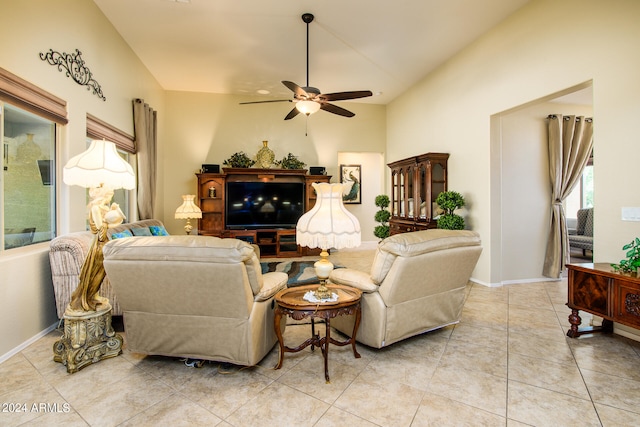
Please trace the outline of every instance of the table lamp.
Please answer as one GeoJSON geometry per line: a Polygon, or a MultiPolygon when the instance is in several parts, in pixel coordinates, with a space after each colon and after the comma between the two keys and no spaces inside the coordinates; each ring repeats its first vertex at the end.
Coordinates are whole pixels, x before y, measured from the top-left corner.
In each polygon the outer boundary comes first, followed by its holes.
{"type": "Polygon", "coordinates": [[[87,150],[69,160],[63,170],[63,180],[65,184],[89,188],[90,201],[89,206],[89,222],[94,238],[80,272],[78,285],[64,314],[64,336],[54,344],[54,360],[67,366],[67,371],[73,373],[87,365],[109,357],[114,357],[121,353],[122,337],[116,334],[111,325],[111,306],[108,300],[98,295],[99,289],[106,274],[103,265],[102,247],[108,239],[107,229],[120,224],[126,218],[116,203],[110,203],[115,188],[135,189],[136,178],[132,168],[117,152],[115,143],[104,140],[93,140],[87,150]]]}
{"type": "Polygon", "coordinates": [[[183,201],[182,205],[177,208],[175,212],[175,219],[186,219],[185,232],[189,235],[193,228],[190,221],[191,219],[195,219],[202,218],[202,213],[199,207],[194,203],[195,195],[182,195],[183,201]]]}
{"type": "Polygon", "coordinates": [[[356,247],[361,244],[361,231],[358,219],[345,208],[342,201],[342,184],[334,183],[312,183],[317,195],[316,203],[312,209],[300,217],[296,226],[296,237],[298,245],[321,249],[320,260],[316,262],[314,266],[320,285],[314,294],[319,300],[331,298],[331,293],[326,286],[327,280],[334,267],[329,260],[328,250],[332,248],[337,249],[356,247]]]}

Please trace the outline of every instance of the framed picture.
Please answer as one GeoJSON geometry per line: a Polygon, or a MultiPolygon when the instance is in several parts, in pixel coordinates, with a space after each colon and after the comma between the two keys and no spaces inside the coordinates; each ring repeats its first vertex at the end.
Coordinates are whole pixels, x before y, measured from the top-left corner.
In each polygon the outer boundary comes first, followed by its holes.
{"type": "Polygon", "coordinates": [[[340,181],[343,185],[343,203],[348,204],[361,204],[361,165],[340,165],[340,181]]]}

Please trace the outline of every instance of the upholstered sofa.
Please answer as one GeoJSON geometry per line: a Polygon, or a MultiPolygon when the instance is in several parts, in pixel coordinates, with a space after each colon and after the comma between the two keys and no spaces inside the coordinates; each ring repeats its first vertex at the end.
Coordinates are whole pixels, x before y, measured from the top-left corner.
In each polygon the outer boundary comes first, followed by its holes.
{"type": "Polygon", "coordinates": [[[137,353],[219,361],[248,366],[255,365],[267,354],[277,341],[274,325],[274,295],[287,286],[287,274],[280,272],[262,273],[260,262],[253,246],[239,239],[221,239],[216,237],[179,235],[162,237],[135,237],[109,241],[103,248],[105,269],[122,308],[128,348],[137,353]]]}
{"type": "Polygon", "coordinates": [[[586,250],[593,251],[593,208],[584,208],[577,211],[577,219],[575,232],[570,230],[568,237],[570,248],[582,249],[584,255],[586,255],[586,250]]]}
{"type": "MultiPolygon", "coordinates": [[[[334,270],[329,278],[331,282],[355,287],[363,291],[361,322],[355,340],[371,347],[380,348],[418,334],[459,322],[466,295],[468,281],[482,251],[480,238],[476,232],[464,230],[446,230],[435,229],[393,235],[378,244],[370,272],[366,272],[343,268],[334,270]]],[[[331,326],[350,336],[353,329],[354,316],[340,316],[331,320],[331,326]]]]}
{"type": "MultiPolygon", "coordinates": [[[[51,241],[49,256],[58,318],[62,319],[65,311],[71,299],[71,295],[78,285],[81,268],[93,240],[94,236],[90,231],[80,231],[56,237],[51,241]]],[[[119,225],[107,231],[108,236],[129,231],[133,234],[132,230],[139,233],[146,229],[150,231],[149,227],[159,227],[164,229],[164,224],[160,220],[148,219],[119,225]]],[[[108,278],[104,278],[99,294],[109,299],[112,306],[112,315],[122,315],[118,301],[109,282],[108,278]]]]}

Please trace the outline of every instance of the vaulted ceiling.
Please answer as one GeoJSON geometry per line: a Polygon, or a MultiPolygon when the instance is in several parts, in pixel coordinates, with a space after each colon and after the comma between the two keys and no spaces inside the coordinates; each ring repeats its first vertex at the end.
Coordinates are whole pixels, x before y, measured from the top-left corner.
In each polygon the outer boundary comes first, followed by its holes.
{"type": "Polygon", "coordinates": [[[306,87],[306,25],[300,17],[305,11],[314,14],[316,19],[309,25],[309,84],[325,93],[354,90],[371,90],[375,95],[356,102],[386,104],[405,91],[439,65],[528,2],[521,0],[341,0],[93,0],[165,90],[188,91],[246,95],[247,99],[289,99],[292,94],[280,81],[289,80],[306,87]]]}

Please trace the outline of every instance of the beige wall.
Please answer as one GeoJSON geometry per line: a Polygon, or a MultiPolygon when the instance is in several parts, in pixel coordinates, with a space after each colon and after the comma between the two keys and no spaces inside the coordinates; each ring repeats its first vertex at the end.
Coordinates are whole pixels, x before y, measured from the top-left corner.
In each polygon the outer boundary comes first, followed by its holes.
{"type": "MultiPolygon", "coordinates": [[[[72,188],[62,184],[61,167],[71,157],[86,149],[86,114],[89,113],[133,135],[132,100],[138,97],[146,100],[163,115],[164,93],[149,73],[104,17],[92,1],[80,0],[11,0],[3,1],[0,16],[0,66],[43,89],[67,101],[69,123],[60,132],[58,152],[58,234],[85,229],[85,190],[78,187],[72,188]],[[77,47],[82,53],[82,57],[103,90],[107,102],[101,100],[84,86],[79,85],[50,65],[39,58],[39,53],[53,49],[60,52],[73,53],[77,47]]],[[[48,256],[48,243],[42,243],[0,254],[0,358],[50,326],[57,323],[48,256]]],[[[163,189],[160,181],[159,198],[162,204],[163,189]]],[[[163,153],[161,130],[160,135],[160,152],[163,153]]]]}
{"type": "MultiPolygon", "coordinates": [[[[493,252],[492,256],[501,256],[499,276],[502,284],[525,282],[544,280],[542,273],[550,221],[551,191],[548,163],[547,122],[546,118],[549,114],[580,115],[592,118],[592,106],[559,104],[551,102],[542,102],[498,114],[501,126],[491,131],[499,133],[500,147],[492,147],[500,152],[500,178],[491,183],[499,185],[496,191],[500,195],[501,239],[501,254],[493,252]]],[[[498,230],[492,230],[493,234],[497,234],[498,230]]]]}
{"type": "Polygon", "coordinates": [[[640,50],[636,48],[640,41],[640,2],[633,0],[600,1],[590,0],[535,0],[486,34],[390,104],[387,109],[387,160],[391,161],[427,151],[443,151],[451,153],[449,164],[450,189],[462,192],[469,202],[469,221],[482,236],[484,250],[473,277],[482,283],[499,284],[502,280],[502,260],[492,256],[493,246],[513,237],[498,235],[502,225],[501,212],[492,210],[492,168],[499,168],[500,154],[491,151],[491,116],[593,79],[594,143],[597,161],[594,167],[595,183],[595,261],[619,260],[622,254],[620,247],[631,238],[640,235],[640,223],[620,221],[620,208],[624,206],[640,206],[640,192],[630,190],[629,184],[636,181],[637,160],[640,156],[640,146],[635,128],[640,110],[640,80],[636,77],[640,64],[640,50]]]}
{"type": "MultiPolygon", "coordinates": [[[[167,142],[166,154],[162,159],[165,171],[165,202],[162,213],[168,231],[175,234],[183,232],[184,221],[174,219],[175,209],[181,204],[181,194],[196,194],[196,173],[204,163],[221,164],[236,152],[243,151],[252,159],[262,147],[262,141],[267,140],[278,161],[292,153],[308,166],[324,166],[334,182],[340,182],[338,174],[339,151],[362,152],[384,152],[386,137],[385,106],[343,102],[342,106],[357,114],[354,118],[345,118],[321,111],[307,118],[300,116],[285,122],[285,117],[292,107],[290,103],[275,103],[238,105],[248,98],[229,95],[182,92],[166,92],[165,138],[167,142]]],[[[348,207],[356,216],[366,218],[374,216],[375,208],[372,202],[369,206],[354,206],[348,207]]],[[[383,175],[383,165],[377,162],[375,174],[383,175]]]]}
{"type": "MultiPolygon", "coordinates": [[[[361,204],[344,204],[359,220],[361,229],[361,242],[377,242],[378,238],[373,233],[375,226],[380,225],[374,221],[375,212],[379,209],[375,206],[375,197],[385,192],[385,169],[388,169],[384,162],[384,157],[383,153],[368,152],[340,152],[338,155],[338,163],[346,165],[354,164],[361,165],[361,204]]],[[[333,182],[340,182],[340,177],[337,172],[333,182]]]]}

